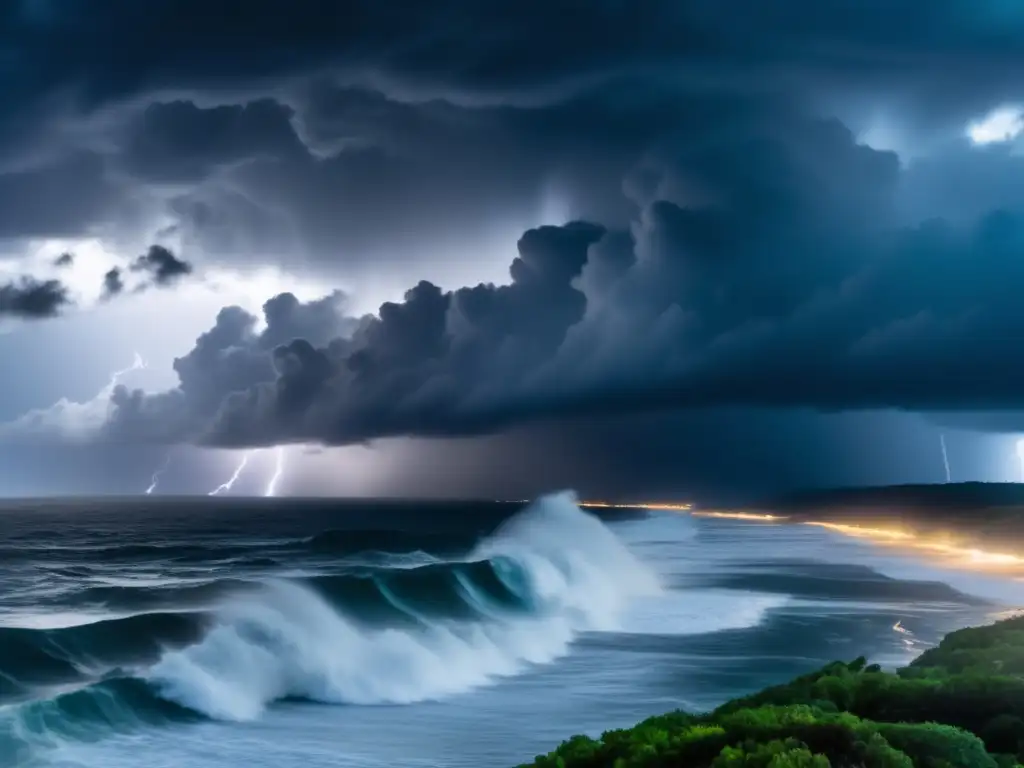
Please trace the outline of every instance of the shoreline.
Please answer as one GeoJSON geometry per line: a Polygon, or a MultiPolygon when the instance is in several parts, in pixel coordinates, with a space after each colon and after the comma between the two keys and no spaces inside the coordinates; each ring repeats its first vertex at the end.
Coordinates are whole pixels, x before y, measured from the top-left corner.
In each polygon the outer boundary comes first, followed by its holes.
{"type": "Polygon", "coordinates": [[[881,768],[1024,768],[1024,615],[1019,614],[992,624],[953,631],[905,667],[888,673],[863,657],[850,662],[832,662],[819,670],[750,695],[731,700],[708,713],[694,714],[679,710],[649,718],[632,727],[608,731],[598,739],[577,735],[519,768],[672,768],[827,768],[831,766],[881,768]]]}

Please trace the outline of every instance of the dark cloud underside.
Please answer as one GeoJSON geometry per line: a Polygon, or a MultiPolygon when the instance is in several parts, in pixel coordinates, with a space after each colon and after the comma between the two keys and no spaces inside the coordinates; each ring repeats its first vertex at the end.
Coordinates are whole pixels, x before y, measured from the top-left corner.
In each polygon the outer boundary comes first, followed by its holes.
{"type": "Polygon", "coordinates": [[[192,273],[193,269],[191,264],[177,257],[169,250],[162,246],[156,245],[150,247],[146,253],[138,257],[131,265],[131,270],[148,274],[156,285],[163,286],[174,282],[192,273]]]}
{"type": "Polygon", "coordinates": [[[121,233],[144,227],[151,218],[176,220],[168,229],[211,257],[247,264],[255,255],[318,268],[333,275],[378,269],[383,259],[408,265],[426,250],[430,259],[473,260],[453,250],[490,232],[502,217],[528,224],[545,194],[561,199],[569,215],[623,226],[632,212],[621,200],[621,177],[650,151],[685,138],[695,142],[797,105],[841,110],[872,99],[862,113],[880,109],[933,131],[964,122],[1002,100],[1024,97],[1015,70],[1024,63],[1021,15],[1004,2],[829,0],[809,11],[803,4],[765,4],[755,0],[543,1],[480,3],[458,0],[411,2],[253,0],[241,14],[234,0],[62,3],[23,0],[7,4],[0,26],[0,90],[8,108],[0,122],[0,236],[12,238],[121,233]]]}
{"type": "Polygon", "coordinates": [[[121,438],[190,439],[237,446],[291,441],[356,442],[383,436],[476,434],[502,429],[518,422],[573,413],[716,406],[808,407],[827,410],[892,407],[917,410],[1011,408],[1023,406],[1024,370],[1014,349],[1024,326],[1019,291],[1024,282],[1024,216],[996,210],[963,227],[937,219],[910,226],[899,221],[892,206],[903,174],[894,155],[859,145],[840,123],[787,116],[779,122],[726,131],[717,140],[671,146],[626,182],[642,212],[629,233],[583,222],[531,230],[522,236],[507,286],[483,285],[446,292],[425,281],[412,287],[402,302],[384,304],[378,316],[351,320],[349,334],[334,333],[339,318],[328,314],[315,334],[285,331],[271,314],[267,332],[254,333],[256,319],[236,308],[226,310],[192,353],[178,361],[181,388],[154,397],[119,390],[110,433],[121,438]]]}
{"type": "Polygon", "coordinates": [[[71,303],[66,287],[58,280],[37,280],[30,277],[0,285],[0,319],[6,316],[24,319],[42,319],[54,317],[71,303]]]}
{"type": "Polygon", "coordinates": [[[568,417],[711,408],[901,409],[951,413],[1024,409],[1024,363],[1016,344],[1023,334],[1024,162],[1012,145],[972,148],[961,136],[967,121],[1024,95],[1024,12],[1000,2],[831,0],[810,5],[749,0],[349,2],[252,0],[241,13],[227,0],[101,3],[9,4],[0,14],[0,89],[11,109],[0,121],[0,238],[157,235],[162,243],[105,276],[105,297],[123,293],[127,277],[167,288],[200,269],[174,253],[202,255],[204,265],[280,266],[329,280],[359,276],[403,281],[409,291],[373,316],[355,317],[340,292],[306,304],[285,293],[266,302],[263,319],[231,306],[174,366],[180,385],[155,395],[118,387],[103,437],[118,441],[193,442],[238,446],[293,442],[354,443],[383,437],[480,435],[568,417]],[[480,273],[495,239],[511,231],[508,284],[464,285],[460,273],[480,273]],[[925,157],[902,157],[864,145],[856,136],[878,117],[925,157]]]}

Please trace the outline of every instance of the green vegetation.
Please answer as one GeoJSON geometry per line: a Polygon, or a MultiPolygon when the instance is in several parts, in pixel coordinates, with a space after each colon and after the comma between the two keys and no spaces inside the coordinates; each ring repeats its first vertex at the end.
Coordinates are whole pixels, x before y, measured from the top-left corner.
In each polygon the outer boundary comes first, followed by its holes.
{"type": "Polygon", "coordinates": [[[728,702],[711,713],[693,715],[679,711],[647,719],[632,728],[608,731],[598,739],[576,736],[531,764],[537,768],[824,768],[831,766],[875,768],[1023,768],[1024,758],[1024,616],[985,627],[965,629],[947,635],[940,644],[895,673],[885,672],[861,658],[849,663],[834,662],[820,670],[750,696],[728,702]]]}

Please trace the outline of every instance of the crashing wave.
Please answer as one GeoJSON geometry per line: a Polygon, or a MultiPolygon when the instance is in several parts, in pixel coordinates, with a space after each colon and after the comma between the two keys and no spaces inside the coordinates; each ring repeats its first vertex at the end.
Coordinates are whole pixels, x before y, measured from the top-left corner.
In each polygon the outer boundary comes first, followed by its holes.
{"type": "MultiPolygon", "coordinates": [[[[74,731],[72,721],[86,717],[119,729],[139,718],[181,718],[184,713],[225,720],[253,720],[272,702],[292,698],[361,705],[409,703],[457,694],[563,656],[579,632],[613,629],[631,598],[659,591],[657,579],[598,519],[580,510],[571,492],[545,496],[502,524],[462,559],[402,568],[378,568],[298,579],[279,579],[232,588],[216,607],[203,612],[151,613],[61,630],[0,630],[0,648],[10,642],[20,647],[18,669],[34,668],[20,662],[32,659],[43,682],[92,675],[92,686],[0,709],[0,734],[74,731]],[[25,728],[28,719],[44,728],[25,728]]],[[[28,676],[10,682],[13,695],[40,681],[28,676]]]]}

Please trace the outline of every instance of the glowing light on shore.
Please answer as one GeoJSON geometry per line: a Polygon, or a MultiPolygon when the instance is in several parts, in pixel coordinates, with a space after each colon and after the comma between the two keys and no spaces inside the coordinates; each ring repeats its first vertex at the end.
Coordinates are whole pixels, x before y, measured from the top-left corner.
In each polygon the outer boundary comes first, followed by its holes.
{"type": "MultiPolygon", "coordinates": [[[[642,502],[623,503],[599,501],[582,501],[578,504],[581,508],[600,509],[637,509],[682,512],[694,517],[722,519],[764,523],[785,523],[818,527],[849,537],[867,540],[875,544],[895,547],[941,557],[950,565],[968,569],[1011,572],[1024,571],[1024,555],[1006,552],[995,552],[953,542],[950,536],[929,535],[895,527],[870,526],[813,520],[795,520],[789,516],[758,512],[715,510],[694,510],[692,503],[642,502]]],[[[898,621],[893,628],[897,633],[904,630],[898,621]]],[[[1024,439],[1020,449],[1024,463],[1024,439]]],[[[512,503],[528,503],[527,499],[512,503]]]]}
{"type": "Polygon", "coordinates": [[[770,514],[739,512],[711,511],[693,511],[691,516],[698,517],[724,519],[729,519],[760,522],[779,522],[787,520],[789,517],[770,514]]]}
{"type": "Polygon", "coordinates": [[[889,546],[897,546],[943,556],[961,567],[995,570],[1014,570],[1024,567],[1024,557],[1013,553],[987,551],[979,548],[960,545],[900,529],[863,526],[816,521],[807,521],[803,524],[824,528],[848,536],[870,540],[874,543],[889,546]]]}
{"type": "Polygon", "coordinates": [[[597,501],[585,501],[579,503],[579,507],[591,508],[645,509],[650,510],[673,511],[688,511],[692,510],[692,505],[687,503],[671,503],[649,502],[625,503],[616,503],[597,501]]]}
{"type": "Polygon", "coordinates": [[[895,541],[902,542],[911,540],[915,538],[914,534],[898,529],[869,527],[857,525],[836,523],[820,521],[806,521],[802,524],[828,529],[851,537],[872,539],[878,541],[895,541]]]}
{"type": "MultiPolygon", "coordinates": [[[[692,504],[686,503],[664,502],[643,502],[617,503],[601,501],[579,501],[578,506],[582,508],[634,509],[689,512],[692,510],[692,504]]],[[[531,499],[499,499],[497,503],[529,504],[531,499]]]]}

